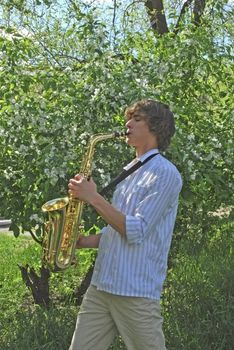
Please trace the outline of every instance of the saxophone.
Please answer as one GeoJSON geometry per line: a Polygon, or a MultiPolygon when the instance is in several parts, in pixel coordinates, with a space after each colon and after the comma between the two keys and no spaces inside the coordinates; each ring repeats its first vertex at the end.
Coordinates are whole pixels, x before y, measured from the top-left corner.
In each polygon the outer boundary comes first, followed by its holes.
{"type": "MultiPolygon", "coordinates": [[[[78,199],[73,198],[70,196],[54,199],[47,202],[42,206],[42,211],[48,215],[48,221],[44,223],[43,244],[42,243],[43,251],[43,259],[42,257],[43,264],[53,271],[63,270],[69,267],[74,260],[76,243],[82,230],[82,226],[81,222],[84,203],[78,199]]],[[[96,143],[111,138],[125,138],[126,133],[114,132],[116,133],[104,134],[96,134],[91,137],[84,157],[81,164],[80,174],[81,174],[86,178],[90,178],[92,171],[92,164],[96,143]]]]}

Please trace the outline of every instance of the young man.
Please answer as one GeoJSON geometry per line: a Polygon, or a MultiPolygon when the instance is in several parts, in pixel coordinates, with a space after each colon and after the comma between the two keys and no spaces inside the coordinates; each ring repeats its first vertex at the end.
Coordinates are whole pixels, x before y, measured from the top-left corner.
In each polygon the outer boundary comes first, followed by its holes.
{"type": "MultiPolygon", "coordinates": [[[[108,224],[99,235],[81,236],[78,241],[77,248],[99,248],[91,284],[85,296],[78,316],[76,328],[73,337],[70,350],[107,350],[116,335],[120,334],[128,350],[166,350],[162,326],[162,318],[160,312],[160,296],[166,275],[168,254],[171,242],[172,234],[177,212],[178,198],[182,185],[181,177],[176,167],[165,158],[159,154],[160,150],[166,150],[175,131],[173,114],[165,104],[151,100],[143,100],[135,103],[126,110],[127,143],[135,148],[137,160],[144,161],[151,155],[156,154],[129,176],[117,185],[111,204],[98,193],[95,184],[92,180],[88,181],[78,174],[69,183],[69,191],[71,195],[92,205],[108,224]]],[[[133,160],[126,168],[130,168],[137,161],[133,160]]]]}

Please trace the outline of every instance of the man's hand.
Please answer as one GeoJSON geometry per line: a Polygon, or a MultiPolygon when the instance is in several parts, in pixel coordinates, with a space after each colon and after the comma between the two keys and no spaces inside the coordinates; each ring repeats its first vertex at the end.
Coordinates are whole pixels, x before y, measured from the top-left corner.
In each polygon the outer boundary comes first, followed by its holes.
{"type": "Polygon", "coordinates": [[[87,203],[94,207],[94,208],[104,220],[123,236],[126,236],[126,219],[124,214],[115,208],[98,193],[96,185],[91,178],[90,182],[81,175],[79,174],[74,177],[75,178],[70,180],[68,187],[69,187],[69,191],[68,191],[71,196],[87,203]]]}
{"type": "Polygon", "coordinates": [[[68,185],[69,189],[69,194],[73,196],[72,197],[80,199],[82,201],[89,203],[94,199],[97,194],[97,187],[93,180],[91,178],[90,181],[89,181],[79,174],[77,174],[74,178],[70,180],[68,185]]]}

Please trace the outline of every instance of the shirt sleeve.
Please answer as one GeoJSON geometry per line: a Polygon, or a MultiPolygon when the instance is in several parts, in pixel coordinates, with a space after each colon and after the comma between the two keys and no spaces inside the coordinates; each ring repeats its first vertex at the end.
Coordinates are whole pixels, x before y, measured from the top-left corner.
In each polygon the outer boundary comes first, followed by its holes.
{"type": "Polygon", "coordinates": [[[126,215],[126,236],[129,244],[140,244],[153,227],[158,224],[171,208],[178,205],[178,196],[182,186],[181,179],[173,169],[161,169],[158,173],[153,183],[148,186],[145,193],[145,197],[136,203],[135,211],[133,215],[126,215]]]}
{"type": "Polygon", "coordinates": [[[108,226],[104,226],[106,227],[103,227],[100,231],[101,234],[105,234],[108,230],[108,226]]]}

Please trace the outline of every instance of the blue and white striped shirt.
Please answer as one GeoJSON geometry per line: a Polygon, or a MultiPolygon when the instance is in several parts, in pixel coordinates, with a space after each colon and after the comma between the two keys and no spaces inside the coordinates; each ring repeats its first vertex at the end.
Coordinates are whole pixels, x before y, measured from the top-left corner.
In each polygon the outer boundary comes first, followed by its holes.
{"type": "MultiPolygon", "coordinates": [[[[109,225],[103,229],[93,275],[91,283],[101,290],[118,295],[141,297],[159,300],[166,275],[168,255],[178,206],[178,197],[181,190],[182,184],[181,176],[175,166],[165,158],[159,154],[151,159],[145,164],[117,185],[113,198],[112,205],[126,215],[126,237],[123,237],[109,225]]],[[[142,155],[139,159],[143,161],[150,155],[158,152],[157,148],[142,155]]]]}

